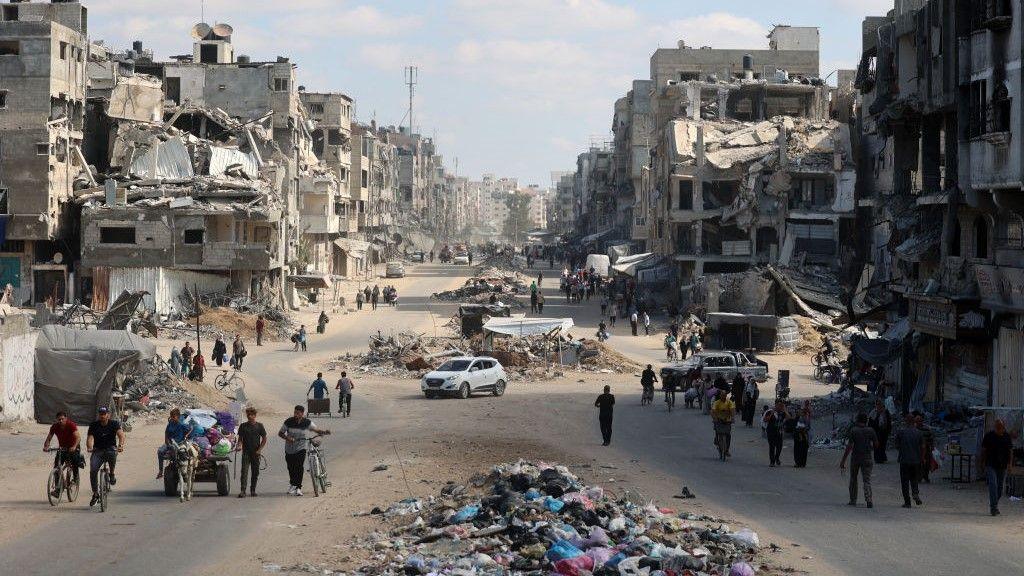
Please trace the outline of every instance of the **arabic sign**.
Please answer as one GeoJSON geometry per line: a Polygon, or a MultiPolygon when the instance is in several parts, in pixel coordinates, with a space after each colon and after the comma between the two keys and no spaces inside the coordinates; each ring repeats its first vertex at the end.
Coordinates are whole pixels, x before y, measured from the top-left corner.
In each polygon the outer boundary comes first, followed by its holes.
{"type": "Polygon", "coordinates": [[[924,298],[910,296],[909,318],[911,326],[914,330],[948,339],[971,338],[986,338],[990,320],[989,312],[967,304],[959,303],[946,299],[924,298]]]}
{"type": "Polygon", "coordinates": [[[1020,309],[1024,309],[1024,269],[991,265],[975,265],[975,269],[978,286],[983,305],[1001,308],[1011,307],[1020,309]]]}

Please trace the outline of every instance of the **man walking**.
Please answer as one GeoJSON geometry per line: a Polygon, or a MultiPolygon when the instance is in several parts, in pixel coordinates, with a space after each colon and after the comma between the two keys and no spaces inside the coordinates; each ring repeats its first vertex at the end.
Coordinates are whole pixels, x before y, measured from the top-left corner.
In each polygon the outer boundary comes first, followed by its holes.
{"type": "Polygon", "coordinates": [[[313,422],[305,417],[305,408],[300,405],[295,405],[293,416],[285,420],[280,429],[278,435],[285,440],[285,458],[289,475],[289,495],[302,496],[302,485],[307,448],[308,437],[318,432],[327,435],[331,431],[318,429],[313,422]]]}
{"type": "Polygon", "coordinates": [[[924,462],[924,440],[922,432],[914,424],[914,417],[909,413],[905,418],[904,427],[898,431],[895,438],[898,451],[898,460],[900,468],[900,474],[901,488],[904,501],[903,508],[911,508],[911,495],[916,505],[921,505],[922,501],[919,494],[919,481],[920,475],[919,468],[924,462]]]}
{"type": "Polygon", "coordinates": [[[762,422],[768,442],[769,447],[770,467],[781,466],[781,455],[783,447],[783,424],[788,417],[787,409],[783,401],[777,400],[774,408],[766,411],[762,417],[762,422]]]}
{"type": "Polygon", "coordinates": [[[192,361],[195,351],[190,345],[190,344],[187,340],[180,352],[182,359],[182,377],[188,377],[192,368],[192,361]]]}
{"type": "Polygon", "coordinates": [[[645,330],[645,335],[650,336],[650,330],[651,320],[649,315],[646,310],[642,314],[642,320],[645,330]]]}
{"type": "Polygon", "coordinates": [[[336,388],[339,392],[339,413],[344,417],[350,416],[351,406],[352,391],[354,388],[354,382],[347,376],[347,372],[343,371],[341,374],[341,378],[337,381],[336,388]]]}
{"type": "Polygon", "coordinates": [[[357,290],[356,296],[356,300],[357,310],[362,310],[364,298],[363,293],[361,290],[357,290]]]}
{"type": "Polygon", "coordinates": [[[878,441],[875,449],[874,458],[874,462],[879,464],[887,462],[887,456],[886,449],[889,437],[892,427],[892,415],[885,406],[883,400],[879,399],[875,402],[875,407],[868,416],[868,425],[875,431],[878,441]]]}
{"type": "Polygon", "coordinates": [[[247,353],[244,343],[241,339],[240,334],[236,334],[235,338],[232,344],[232,361],[236,370],[242,370],[243,361],[247,353]]]}
{"type": "Polygon", "coordinates": [[[878,439],[874,430],[867,426],[868,419],[867,414],[861,412],[856,417],[854,427],[850,430],[845,451],[840,464],[840,469],[845,471],[847,459],[850,458],[849,499],[848,505],[856,506],[858,489],[857,478],[859,472],[863,484],[864,498],[867,508],[873,508],[871,481],[871,475],[873,467],[873,455],[878,439]]]}
{"type": "Polygon", "coordinates": [[[256,489],[260,467],[260,455],[267,442],[267,433],[262,423],[257,422],[257,409],[251,406],[245,409],[247,421],[241,424],[238,429],[238,436],[241,452],[241,461],[240,490],[237,498],[244,498],[247,481],[249,481],[249,496],[257,497],[256,489]]]}
{"type": "Polygon", "coordinates": [[[638,336],[638,316],[637,311],[633,310],[630,316],[631,332],[633,336],[638,336]]]}
{"type": "Polygon", "coordinates": [[[222,366],[224,357],[228,351],[222,335],[218,335],[213,346],[212,355],[215,362],[218,367],[222,366]]]}
{"type": "Polygon", "coordinates": [[[378,303],[380,294],[380,289],[378,285],[375,285],[371,293],[371,309],[375,311],[377,308],[378,303]]]}
{"type": "Polygon", "coordinates": [[[599,395],[594,404],[599,410],[599,423],[603,441],[603,446],[610,445],[612,430],[613,413],[615,401],[615,397],[610,392],[610,386],[605,385],[603,394],[599,395]]]}
{"type": "Polygon", "coordinates": [[[1012,439],[1006,428],[1005,423],[1000,419],[996,419],[993,430],[986,433],[983,438],[980,460],[985,469],[989,493],[990,513],[993,517],[999,515],[998,503],[1003,493],[1005,478],[1008,470],[1012,470],[1013,463],[1012,444],[1012,439]]]}
{"type": "Polygon", "coordinates": [[[265,321],[262,315],[258,315],[256,322],[255,328],[256,336],[256,342],[257,346],[262,346],[262,341],[265,328],[265,321]]]}

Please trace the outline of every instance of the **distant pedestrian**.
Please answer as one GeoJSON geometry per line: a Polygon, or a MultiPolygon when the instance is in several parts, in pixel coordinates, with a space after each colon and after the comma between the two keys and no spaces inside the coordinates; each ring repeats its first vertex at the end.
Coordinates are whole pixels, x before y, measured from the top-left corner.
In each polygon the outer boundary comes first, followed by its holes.
{"type": "Polygon", "coordinates": [[[542,287],[543,277],[544,279],[543,272],[538,272],[537,284],[538,288],[542,287]]]}
{"type": "Polygon", "coordinates": [[[886,449],[888,441],[892,428],[892,415],[885,406],[883,400],[879,399],[875,401],[875,408],[868,414],[868,425],[875,431],[877,438],[877,442],[874,457],[875,464],[887,463],[887,458],[886,449]]]}
{"type": "Polygon", "coordinates": [[[467,257],[468,265],[472,267],[473,261],[473,255],[472,251],[467,252],[467,257]]]}
{"type": "Polygon", "coordinates": [[[378,285],[375,285],[371,293],[371,309],[375,311],[377,307],[380,295],[380,289],[378,285]]]}
{"type": "Polygon", "coordinates": [[[370,303],[371,301],[371,290],[369,286],[365,286],[363,290],[364,298],[364,302],[366,303],[370,303]]]}
{"type": "Polygon", "coordinates": [[[306,341],[307,333],[304,325],[300,325],[299,329],[295,336],[296,336],[295,345],[293,351],[297,351],[301,348],[302,351],[307,351],[307,343],[306,341]]]}
{"type": "Polygon", "coordinates": [[[631,330],[632,336],[638,336],[638,313],[634,310],[630,316],[630,320],[631,330]]]}
{"type": "Polygon", "coordinates": [[[702,347],[699,332],[695,330],[695,331],[691,333],[689,340],[690,340],[690,351],[694,354],[700,352],[702,347]]]}
{"type": "Polygon", "coordinates": [[[362,290],[357,290],[356,297],[357,310],[363,310],[364,296],[362,290]]]}
{"type": "Polygon", "coordinates": [[[845,471],[847,459],[850,458],[849,500],[848,505],[856,506],[858,489],[857,480],[858,472],[861,476],[863,487],[864,499],[868,508],[873,508],[871,477],[873,466],[873,455],[878,439],[874,430],[868,426],[868,415],[862,412],[857,415],[854,426],[849,432],[845,451],[841,460],[840,469],[845,471]]]}
{"type": "Polygon", "coordinates": [[[915,425],[923,434],[925,460],[920,470],[920,481],[923,483],[930,483],[930,473],[938,469],[938,463],[932,455],[934,448],[934,433],[930,427],[926,424],[922,413],[914,410],[915,425]]]}
{"type": "Polygon", "coordinates": [[[618,314],[618,308],[615,303],[611,303],[610,308],[610,312],[608,316],[610,325],[613,329],[615,327],[618,314]]]}
{"type": "Polygon", "coordinates": [[[678,322],[672,321],[669,328],[670,333],[678,340],[679,336],[679,327],[678,322]]]}
{"type": "Polygon", "coordinates": [[[609,303],[609,299],[608,299],[607,295],[603,295],[600,303],[601,311],[601,315],[602,317],[606,316],[609,303]]]}
{"type": "Polygon", "coordinates": [[[905,425],[896,433],[895,440],[898,453],[898,460],[900,468],[900,482],[904,503],[903,508],[911,508],[911,495],[918,506],[922,504],[919,493],[919,479],[920,475],[919,468],[924,462],[924,438],[922,432],[915,427],[913,415],[908,414],[905,419],[905,425]]]}
{"type": "Polygon", "coordinates": [[[263,315],[261,314],[256,317],[256,346],[263,346],[263,331],[267,326],[267,321],[263,319],[263,315]]]}
{"type": "Polygon", "coordinates": [[[239,426],[237,436],[240,445],[241,457],[240,490],[238,497],[244,499],[247,482],[249,486],[249,495],[253,497],[257,496],[256,488],[261,464],[261,454],[267,442],[267,433],[263,424],[257,421],[257,409],[251,406],[245,410],[247,420],[239,426]]]}
{"type": "Polygon", "coordinates": [[[247,355],[247,351],[241,338],[240,334],[236,334],[235,338],[232,344],[232,361],[236,370],[242,370],[242,366],[244,359],[247,355]]]}
{"type": "Polygon", "coordinates": [[[190,377],[192,366],[192,362],[195,351],[190,345],[190,343],[186,341],[184,346],[180,349],[180,354],[182,358],[182,368],[181,373],[182,377],[190,377]]]}
{"type": "Polygon", "coordinates": [[[995,516],[1000,514],[998,503],[1003,493],[1006,474],[1013,469],[1013,454],[1012,437],[1007,431],[1003,419],[997,419],[994,424],[994,429],[983,436],[980,461],[986,472],[986,478],[988,486],[990,509],[990,515],[995,516]]]}
{"type": "Polygon", "coordinates": [[[222,335],[218,335],[215,340],[212,350],[212,356],[215,362],[218,367],[222,366],[224,358],[227,352],[227,348],[222,335]]]}
{"type": "Polygon", "coordinates": [[[744,391],[742,397],[742,407],[741,409],[742,419],[746,424],[747,427],[752,427],[756,409],[757,402],[759,397],[759,389],[755,378],[748,378],[745,383],[744,391]]]}
{"type": "Polygon", "coordinates": [[[341,378],[337,381],[336,388],[339,392],[339,413],[344,417],[350,416],[351,406],[352,392],[355,386],[353,381],[347,376],[347,372],[343,371],[341,374],[341,378]]]}
{"type": "Polygon", "coordinates": [[[794,445],[794,466],[800,468],[806,467],[810,443],[811,425],[811,412],[809,407],[809,403],[805,403],[804,407],[791,416],[797,420],[793,431],[794,445]]]}
{"type": "Polygon", "coordinates": [[[326,313],[326,311],[322,310],[318,318],[317,329],[317,334],[324,334],[325,332],[326,326],[329,322],[329,318],[326,313]]]}
{"type": "Polygon", "coordinates": [[[641,319],[643,323],[645,331],[645,335],[650,336],[650,330],[651,320],[649,315],[646,310],[642,314],[641,319]]]}
{"type": "Polygon", "coordinates": [[[775,407],[764,412],[762,416],[762,424],[764,428],[769,447],[770,467],[781,466],[781,455],[783,447],[783,427],[785,422],[789,416],[784,402],[780,400],[776,400],[775,407]]]}
{"type": "Polygon", "coordinates": [[[685,360],[687,357],[690,350],[690,341],[689,337],[684,337],[679,339],[680,355],[680,360],[685,360]]]}
{"type": "Polygon", "coordinates": [[[304,466],[306,459],[308,437],[318,432],[325,434],[330,434],[330,430],[319,430],[312,421],[305,417],[305,408],[300,405],[295,405],[293,416],[285,420],[278,433],[279,437],[285,440],[285,458],[288,470],[290,482],[288,495],[302,496],[302,484],[304,473],[304,466]]]}
{"type": "Polygon", "coordinates": [[[202,355],[198,353],[194,355],[192,366],[190,373],[190,379],[194,381],[202,382],[204,377],[205,367],[205,360],[202,355]]]}
{"type": "Polygon", "coordinates": [[[738,370],[732,380],[730,393],[731,399],[737,407],[739,409],[742,405],[743,395],[746,385],[743,375],[738,370]]]}
{"type": "Polygon", "coordinates": [[[183,374],[183,362],[181,353],[179,349],[173,346],[170,355],[169,366],[172,373],[177,377],[183,374]]]}
{"type": "Polygon", "coordinates": [[[538,293],[537,296],[537,311],[539,314],[543,314],[544,301],[544,297],[542,293],[538,293]]]}
{"type": "Polygon", "coordinates": [[[605,385],[603,394],[599,395],[594,404],[594,406],[599,408],[599,423],[603,441],[603,446],[608,446],[610,443],[612,432],[613,413],[615,401],[615,397],[610,392],[610,386],[605,385]]]}

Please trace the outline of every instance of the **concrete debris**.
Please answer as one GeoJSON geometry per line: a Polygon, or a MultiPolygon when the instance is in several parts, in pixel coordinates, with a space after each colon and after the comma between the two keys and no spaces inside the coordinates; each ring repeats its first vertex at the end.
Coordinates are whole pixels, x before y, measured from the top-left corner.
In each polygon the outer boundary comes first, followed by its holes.
{"type": "Polygon", "coordinates": [[[739,566],[749,570],[738,573],[753,574],[753,565],[764,571],[767,551],[761,549],[757,534],[749,529],[733,530],[719,518],[661,507],[634,491],[626,490],[619,496],[598,486],[589,486],[564,466],[520,461],[495,466],[487,477],[471,487],[449,484],[437,495],[425,500],[410,498],[378,512],[391,525],[387,532],[376,531],[351,543],[356,556],[363,556],[361,567],[345,572],[370,575],[548,573],[565,575],[637,576],[657,573],[680,574],[730,574],[739,566]]]}
{"type": "Polygon", "coordinates": [[[526,305],[513,296],[524,293],[529,289],[525,276],[513,270],[501,269],[489,265],[478,267],[475,276],[467,280],[464,286],[456,289],[433,294],[432,297],[439,300],[482,304],[489,303],[492,293],[501,303],[518,308],[522,308],[526,305]]]}

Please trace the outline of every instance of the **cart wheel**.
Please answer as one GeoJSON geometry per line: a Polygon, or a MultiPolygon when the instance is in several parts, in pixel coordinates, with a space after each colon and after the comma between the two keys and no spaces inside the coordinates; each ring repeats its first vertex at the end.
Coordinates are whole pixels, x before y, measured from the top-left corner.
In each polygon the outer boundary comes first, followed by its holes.
{"type": "Polygon", "coordinates": [[[163,479],[165,496],[170,497],[178,496],[178,476],[177,471],[169,467],[164,469],[164,475],[163,479]]]}
{"type": "Polygon", "coordinates": [[[219,496],[228,496],[230,489],[230,469],[225,465],[218,465],[217,467],[216,478],[217,492],[219,496]]]}

